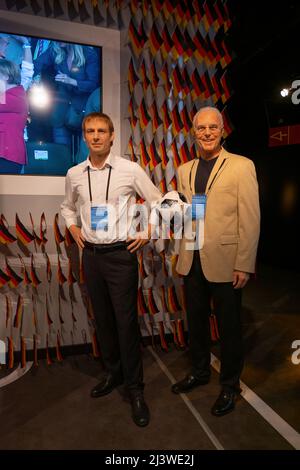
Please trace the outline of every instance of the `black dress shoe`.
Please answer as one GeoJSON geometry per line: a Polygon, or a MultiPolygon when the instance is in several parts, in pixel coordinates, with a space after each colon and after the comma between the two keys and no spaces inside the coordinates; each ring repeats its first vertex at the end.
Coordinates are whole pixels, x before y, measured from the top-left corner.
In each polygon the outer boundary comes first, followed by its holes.
{"type": "Polygon", "coordinates": [[[237,397],[239,393],[238,391],[232,389],[232,390],[223,389],[220,394],[216,401],[211,410],[211,413],[216,416],[222,416],[234,410],[235,406],[235,402],[237,397]]]}
{"type": "Polygon", "coordinates": [[[172,385],[172,389],[171,387],[172,392],[176,394],[188,392],[198,386],[207,384],[209,381],[209,377],[195,377],[194,375],[190,374],[189,374],[182,380],[172,385]]]}
{"type": "Polygon", "coordinates": [[[91,390],[91,397],[95,398],[99,397],[104,396],[110,393],[119,385],[121,385],[122,381],[122,380],[116,378],[109,374],[97,385],[91,390]]]}
{"type": "Polygon", "coordinates": [[[150,414],[149,409],[146,403],[142,394],[137,394],[139,395],[132,396],[131,395],[130,400],[132,411],[132,418],[135,424],[140,427],[144,427],[148,425],[150,420],[150,414]]]}

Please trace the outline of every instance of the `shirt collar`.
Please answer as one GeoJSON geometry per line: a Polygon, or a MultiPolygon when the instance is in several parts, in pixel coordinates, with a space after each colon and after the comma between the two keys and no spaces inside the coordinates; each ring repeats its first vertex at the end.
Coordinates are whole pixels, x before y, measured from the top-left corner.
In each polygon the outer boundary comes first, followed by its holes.
{"type": "MultiPolygon", "coordinates": [[[[114,168],[115,166],[115,159],[111,151],[106,159],[104,167],[102,169],[109,167],[114,168]]],[[[98,169],[92,166],[91,162],[88,155],[86,162],[86,166],[85,164],[84,170],[87,170],[88,167],[90,167],[90,170],[97,171],[98,169]]]]}

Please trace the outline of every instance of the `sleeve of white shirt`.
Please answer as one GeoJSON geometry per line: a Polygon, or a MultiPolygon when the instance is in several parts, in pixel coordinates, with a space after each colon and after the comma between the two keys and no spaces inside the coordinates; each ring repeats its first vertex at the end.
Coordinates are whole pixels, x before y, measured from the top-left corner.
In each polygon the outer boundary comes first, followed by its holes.
{"type": "Polygon", "coordinates": [[[32,63],[28,62],[23,60],[21,66],[21,84],[25,90],[26,91],[27,91],[32,81],[32,79],[34,71],[34,67],[32,63]]]}
{"type": "Polygon", "coordinates": [[[65,181],[65,198],[61,206],[61,213],[65,221],[67,228],[68,228],[72,225],[78,225],[78,220],[76,207],[75,202],[76,204],[77,197],[74,193],[72,186],[71,179],[68,172],[65,181]]]}
{"type": "Polygon", "coordinates": [[[150,205],[159,201],[162,197],[161,193],[151,180],[144,170],[137,164],[135,164],[134,184],[134,188],[137,193],[150,205]]]}

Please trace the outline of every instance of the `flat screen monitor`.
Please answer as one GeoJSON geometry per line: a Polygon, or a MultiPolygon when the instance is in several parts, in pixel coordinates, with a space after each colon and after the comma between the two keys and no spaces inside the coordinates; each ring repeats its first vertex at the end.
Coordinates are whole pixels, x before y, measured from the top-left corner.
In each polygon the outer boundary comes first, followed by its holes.
{"type": "Polygon", "coordinates": [[[64,41],[60,39],[19,35],[0,32],[0,174],[64,176],[69,168],[83,161],[87,156],[87,149],[82,139],[82,118],[91,112],[102,111],[102,48],[86,44],[64,41]]]}

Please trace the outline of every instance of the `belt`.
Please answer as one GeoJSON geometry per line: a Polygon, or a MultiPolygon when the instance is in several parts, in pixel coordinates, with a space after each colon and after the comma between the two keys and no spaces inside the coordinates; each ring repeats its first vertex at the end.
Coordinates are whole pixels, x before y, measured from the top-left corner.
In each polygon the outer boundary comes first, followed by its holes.
{"type": "Polygon", "coordinates": [[[128,243],[125,241],[121,241],[109,244],[95,244],[85,241],[85,249],[92,251],[95,253],[102,253],[102,254],[118,250],[123,250],[127,248],[128,243]]]}

